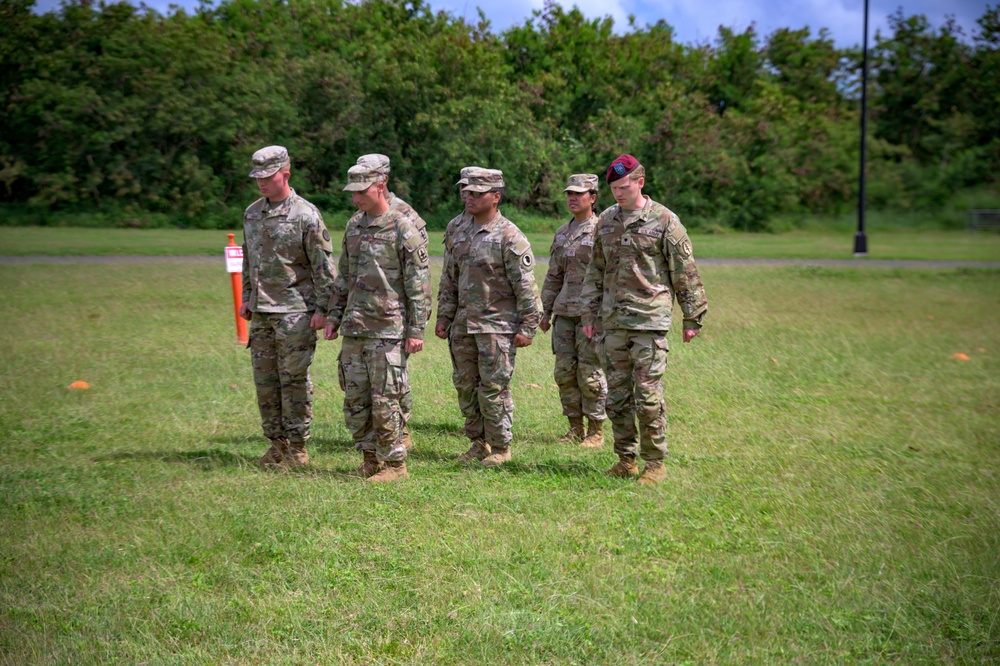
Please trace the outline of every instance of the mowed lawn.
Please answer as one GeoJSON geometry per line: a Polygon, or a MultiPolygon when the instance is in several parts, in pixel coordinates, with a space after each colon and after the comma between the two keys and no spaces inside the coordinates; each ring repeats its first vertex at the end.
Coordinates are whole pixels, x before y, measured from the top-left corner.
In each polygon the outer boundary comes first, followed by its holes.
{"type": "Polygon", "coordinates": [[[410,365],[415,400],[410,480],[376,488],[345,475],[360,462],[343,423],[335,366],[339,343],[321,342],[314,367],[316,419],[310,468],[292,473],[260,473],[253,463],[263,451],[247,350],[235,344],[228,279],[217,265],[182,263],[0,266],[6,308],[0,340],[0,664],[335,664],[990,663],[1000,660],[1000,271],[704,266],[710,309],[703,335],[685,346],[674,329],[666,381],[671,451],[666,481],[651,489],[601,474],[614,462],[610,442],[595,451],[553,443],[563,429],[547,335],[517,355],[514,461],[498,470],[462,466],[453,459],[466,448],[445,343],[432,337],[410,365]],[[90,390],[67,390],[75,379],[90,382],[90,390]]]}
{"type": "MultiPolygon", "coordinates": [[[[0,255],[17,256],[106,255],[213,255],[221,257],[227,241],[227,232],[202,230],[27,227],[0,226],[0,255]]],[[[775,234],[735,232],[712,234],[693,232],[691,236],[697,258],[849,259],[853,255],[854,231],[812,229],[775,234]]],[[[889,260],[1000,261],[1000,234],[986,231],[974,232],[894,228],[868,230],[868,259],[889,260]]],[[[536,255],[547,255],[553,238],[551,232],[528,232],[528,237],[536,255]]],[[[429,254],[443,256],[443,231],[430,231],[429,254]]],[[[331,229],[335,251],[339,253],[342,231],[331,229]]],[[[237,243],[242,242],[242,230],[234,226],[232,232],[237,243]]],[[[557,226],[562,222],[553,220],[552,224],[557,226]]]]}

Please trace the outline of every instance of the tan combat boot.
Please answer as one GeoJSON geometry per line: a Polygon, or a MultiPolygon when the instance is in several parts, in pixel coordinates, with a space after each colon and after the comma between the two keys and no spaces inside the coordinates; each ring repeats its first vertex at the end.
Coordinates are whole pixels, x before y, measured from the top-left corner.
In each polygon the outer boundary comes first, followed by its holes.
{"type": "Polygon", "coordinates": [[[404,426],[401,439],[404,446],[407,451],[411,450],[413,445],[410,435],[404,426]]]}
{"type": "Polygon", "coordinates": [[[474,460],[482,460],[489,456],[491,452],[490,446],[483,439],[479,438],[472,441],[472,445],[468,451],[458,457],[458,462],[470,462],[474,460]]]}
{"type": "Polygon", "coordinates": [[[637,482],[644,485],[654,485],[666,477],[666,469],[662,460],[656,461],[646,461],[643,472],[637,482]]]}
{"type": "Polygon", "coordinates": [[[281,438],[271,439],[272,445],[259,460],[258,464],[260,468],[274,468],[282,465],[287,454],[288,444],[287,440],[281,438]]]}
{"type": "Polygon", "coordinates": [[[481,461],[481,464],[485,467],[496,467],[501,465],[510,460],[512,458],[510,447],[502,449],[493,448],[490,455],[481,461]]]}
{"type": "Polygon", "coordinates": [[[568,431],[557,440],[557,443],[570,444],[575,444],[581,442],[585,436],[583,417],[568,417],[570,426],[568,431]]]}
{"type": "Polygon", "coordinates": [[[369,478],[379,472],[382,464],[377,459],[375,451],[371,450],[363,450],[363,462],[357,469],[350,473],[351,476],[363,478],[369,478]]]}
{"type": "Polygon", "coordinates": [[[382,483],[395,481],[401,479],[408,478],[408,472],[406,466],[405,460],[403,461],[388,461],[383,463],[381,469],[375,474],[367,478],[367,482],[376,483],[382,483]]]}
{"type": "Polygon", "coordinates": [[[301,467],[309,464],[309,457],[306,448],[306,442],[289,442],[286,454],[283,461],[290,467],[301,467]]]}
{"type": "Polygon", "coordinates": [[[621,478],[629,478],[639,475],[638,465],[634,456],[619,456],[619,462],[605,472],[606,475],[621,478]]]}
{"type": "Polygon", "coordinates": [[[603,426],[603,421],[596,420],[588,418],[588,430],[581,444],[582,447],[591,448],[601,447],[604,443],[603,426]]]}

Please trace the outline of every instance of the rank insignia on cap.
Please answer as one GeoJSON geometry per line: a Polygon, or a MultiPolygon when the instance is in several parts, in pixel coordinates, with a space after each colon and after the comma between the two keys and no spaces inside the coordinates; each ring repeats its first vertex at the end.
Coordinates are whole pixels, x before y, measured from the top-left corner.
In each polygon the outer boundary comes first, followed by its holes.
{"type": "Polygon", "coordinates": [[[614,165],[614,170],[619,176],[623,176],[625,173],[625,169],[624,165],[619,163],[614,165]]]}

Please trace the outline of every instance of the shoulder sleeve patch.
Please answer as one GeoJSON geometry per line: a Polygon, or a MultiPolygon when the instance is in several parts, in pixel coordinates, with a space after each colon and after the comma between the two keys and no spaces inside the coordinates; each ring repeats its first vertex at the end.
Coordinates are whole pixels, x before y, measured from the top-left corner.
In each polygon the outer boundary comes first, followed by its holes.
{"type": "Polygon", "coordinates": [[[668,238],[672,244],[677,245],[682,241],[687,239],[687,234],[686,230],[676,217],[672,216],[669,220],[666,227],[668,238]]]}
{"type": "Polygon", "coordinates": [[[529,254],[530,244],[526,238],[523,235],[515,241],[511,247],[512,252],[519,256],[529,254]]]}
{"type": "Polygon", "coordinates": [[[426,246],[426,244],[421,235],[417,233],[409,233],[409,235],[404,233],[403,240],[403,244],[407,251],[413,253],[426,246]]]}

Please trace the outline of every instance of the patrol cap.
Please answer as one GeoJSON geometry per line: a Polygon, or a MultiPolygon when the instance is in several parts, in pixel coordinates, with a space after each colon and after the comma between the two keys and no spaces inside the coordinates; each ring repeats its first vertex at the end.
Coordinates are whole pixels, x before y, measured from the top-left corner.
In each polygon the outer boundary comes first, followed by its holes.
{"type": "Polygon", "coordinates": [[[474,192],[483,193],[495,189],[504,187],[503,175],[501,170],[477,168],[469,172],[466,176],[468,180],[468,184],[462,188],[462,192],[474,192]]]}
{"type": "Polygon", "coordinates": [[[461,169],[460,176],[460,180],[455,183],[457,185],[467,185],[469,182],[468,177],[471,172],[481,170],[485,170],[481,167],[475,166],[468,166],[461,169]]]}
{"type": "Polygon", "coordinates": [[[375,167],[382,173],[388,175],[390,171],[390,161],[389,157],[383,154],[367,154],[359,157],[356,163],[358,165],[366,165],[375,167]]]}
{"type": "Polygon", "coordinates": [[[563,192],[578,192],[583,193],[598,190],[599,180],[597,174],[574,174],[569,177],[566,187],[563,192]]]}
{"type": "Polygon", "coordinates": [[[618,180],[631,173],[640,166],[638,160],[629,154],[623,154],[614,160],[608,168],[606,174],[606,180],[609,184],[618,180]]]}
{"type": "Polygon", "coordinates": [[[290,166],[290,159],[286,148],[282,146],[266,146],[255,152],[252,157],[253,170],[249,173],[249,178],[267,178],[273,175],[282,168],[290,166]]]}
{"type": "Polygon", "coordinates": [[[350,167],[348,171],[348,182],[342,191],[363,191],[367,189],[372,185],[386,180],[385,174],[380,171],[378,167],[365,164],[357,164],[350,167]]]}

